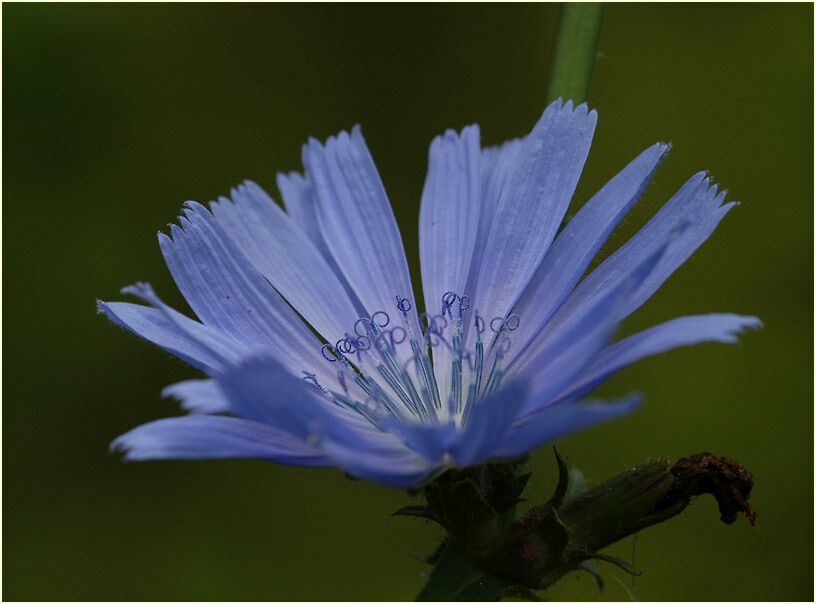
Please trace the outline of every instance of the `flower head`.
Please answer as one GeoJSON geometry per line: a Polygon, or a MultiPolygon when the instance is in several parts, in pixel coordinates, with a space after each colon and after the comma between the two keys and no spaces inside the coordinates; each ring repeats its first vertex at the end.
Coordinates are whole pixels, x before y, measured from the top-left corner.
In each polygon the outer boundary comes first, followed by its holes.
{"type": "Polygon", "coordinates": [[[611,344],[617,325],[648,299],[705,240],[733,206],[703,172],[691,177],[641,231],[581,280],[595,254],[639,196],[670,145],[659,143],[645,150],[592,197],[559,232],[588,153],[597,118],[595,111],[558,101],[548,107],[529,135],[496,148],[480,148],[478,126],[447,132],[432,142],[420,213],[420,257],[424,311],[419,313],[400,234],[374,163],[358,127],[321,143],[312,138],[303,149],[304,174],[278,175],[285,211],[254,183],[247,182],[208,207],[188,201],[179,224],[158,235],[161,250],[175,280],[198,321],[169,308],[145,283],[123,289],[148,303],[99,302],[99,309],[116,323],[185,360],[208,376],[168,386],[163,394],[179,399],[189,415],[147,423],[119,437],[114,443],[130,459],[251,457],[304,466],[337,466],[354,475],[396,487],[414,486],[445,468],[519,456],[558,437],[634,410],[640,400],[634,395],[614,402],[584,401],[583,397],[619,369],[647,356],[703,341],[734,342],[742,328],[760,325],[757,318],[720,314],[681,317],[611,344]]]}

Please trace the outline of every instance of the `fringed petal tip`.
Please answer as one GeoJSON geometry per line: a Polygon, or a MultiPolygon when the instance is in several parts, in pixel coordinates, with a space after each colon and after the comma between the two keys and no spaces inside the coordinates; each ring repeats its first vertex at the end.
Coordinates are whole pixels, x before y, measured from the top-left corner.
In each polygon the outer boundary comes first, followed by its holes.
{"type": "Polygon", "coordinates": [[[173,421],[169,419],[159,420],[138,426],[119,436],[109,444],[109,453],[118,456],[120,460],[130,462],[169,459],[193,459],[196,457],[172,453],[174,447],[172,441],[162,437],[161,433],[154,434],[154,425],[161,426],[163,422],[173,421]]]}
{"type": "Polygon", "coordinates": [[[726,203],[725,201],[729,191],[727,188],[722,188],[722,186],[710,172],[709,170],[703,170],[694,174],[687,182],[688,183],[699,181],[700,188],[705,190],[701,192],[707,200],[718,208],[722,208],[726,212],[733,207],[741,204],[740,201],[731,200],[726,203]]]}
{"type": "Polygon", "coordinates": [[[475,136],[478,142],[480,134],[480,129],[478,124],[470,124],[465,126],[459,131],[453,128],[448,128],[441,134],[434,137],[429,148],[429,155],[432,155],[434,151],[439,149],[442,144],[457,144],[459,140],[471,136],[475,136]]]}
{"type": "Polygon", "coordinates": [[[215,381],[210,379],[190,379],[167,386],[160,392],[163,398],[179,401],[181,409],[193,414],[206,414],[229,413],[230,409],[228,400],[226,399],[215,381]]]}
{"type": "Polygon", "coordinates": [[[129,461],[135,461],[135,459],[130,456],[131,447],[127,438],[130,432],[128,432],[119,436],[110,443],[108,449],[109,453],[113,455],[118,455],[122,460],[129,461]]]}
{"type": "MultiPolygon", "coordinates": [[[[159,230],[155,233],[161,244],[165,240],[171,241],[177,237],[177,235],[185,229],[190,227],[192,218],[204,212],[207,216],[211,216],[211,211],[203,204],[195,200],[187,200],[182,203],[182,212],[177,217],[177,222],[171,222],[166,225],[170,232],[169,236],[165,231],[159,230]]],[[[218,202],[229,202],[229,198],[219,195],[218,202]]],[[[247,180],[243,184],[252,182],[247,180]]],[[[209,202],[211,205],[217,202],[209,202]]],[[[231,191],[235,192],[235,187],[231,191]]]]}
{"type": "Polygon", "coordinates": [[[297,171],[291,171],[287,172],[276,172],[276,183],[279,189],[284,188],[292,182],[300,184],[304,183],[306,181],[306,177],[301,173],[297,171]]]}
{"type": "Polygon", "coordinates": [[[641,154],[653,153],[660,157],[649,175],[649,180],[653,176],[654,172],[660,164],[665,158],[669,151],[671,151],[673,147],[673,143],[670,141],[658,141],[645,149],[641,154]]]}
{"type": "Polygon", "coordinates": [[[630,413],[639,409],[645,403],[645,398],[643,394],[637,391],[629,393],[623,397],[609,402],[608,404],[618,405],[620,410],[620,414],[623,415],[630,413]]]}
{"type": "Polygon", "coordinates": [[[124,287],[119,290],[124,295],[131,295],[150,304],[155,304],[158,299],[158,297],[150,284],[147,282],[140,281],[124,287]]]}
{"type": "Polygon", "coordinates": [[[121,305],[122,303],[113,302],[113,303],[97,299],[96,302],[96,309],[97,315],[101,315],[115,324],[121,327],[127,327],[118,316],[116,310],[110,306],[112,304],[117,305],[121,305]]]}
{"type": "Polygon", "coordinates": [[[363,139],[361,124],[357,123],[352,126],[350,130],[342,130],[334,134],[329,136],[323,141],[316,137],[309,137],[307,141],[302,148],[302,154],[304,157],[304,165],[306,165],[305,156],[311,152],[331,148],[338,144],[346,145],[353,141],[362,141],[363,139]]]}
{"type": "Polygon", "coordinates": [[[161,459],[184,458],[184,455],[173,455],[169,453],[173,448],[173,440],[167,438],[166,430],[161,430],[166,426],[171,426],[177,418],[166,418],[137,426],[114,439],[109,446],[109,453],[118,456],[125,461],[142,461],[154,459],[161,459]]]}
{"type": "Polygon", "coordinates": [[[571,99],[564,101],[563,97],[558,97],[547,106],[544,113],[555,111],[562,111],[565,113],[571,113],[579,117],[588,117],[593,120],[597,120],[597,112],[594,108],[590,109],[587,102],[583,102],[575,106],[575,102],[571,99]]]}
{"type": "Polygon", "coordinates": [[[764,323],[758,317],[752,316],[735,316],[735,324],[730,332],[723,337],[722,342],[731,344],[735,344],[739,343],[739,336],[750,330],[754,331],[764,328],[764,323]]]}

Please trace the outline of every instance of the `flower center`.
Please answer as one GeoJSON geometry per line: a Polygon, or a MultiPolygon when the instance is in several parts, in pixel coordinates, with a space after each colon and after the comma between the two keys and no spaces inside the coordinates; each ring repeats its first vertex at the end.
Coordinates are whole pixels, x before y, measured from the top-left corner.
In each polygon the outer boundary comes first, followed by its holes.
{"type": "Polygon", "coordinates": [[[421,313],[418,329],[411,313],[411,303],[405,298],[396,295],[396,316],[401,317],[398,325],[386,311],[379,311],[355,321],[352,331],[333,344],[324,344],[320,352],[326,361],[336,366],[337,386],[332,388],[318,382],[315,373],[304,372],[304,379],[315,386],[321,394],[335,404],[356,411],[378,427],[387,418],[424,422],[452,421],[462,428],[467,423],[475,403],[499,388],[504,376],[506,354],[510,346],[509,334],[519,328],[520,318],[516,314],[494,318],[487,323],[477,312],[469,313],[471,305],[469,296],[448,292],[441,297],[441,312],[437,314],[421,313]]]}

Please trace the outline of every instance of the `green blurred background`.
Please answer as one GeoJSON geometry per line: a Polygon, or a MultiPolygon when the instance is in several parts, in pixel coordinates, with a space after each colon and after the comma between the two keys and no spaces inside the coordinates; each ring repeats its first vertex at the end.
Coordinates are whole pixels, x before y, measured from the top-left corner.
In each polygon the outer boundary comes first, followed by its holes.
{"type": "MultiPolygon", "coordinates": [[[[184,199],[211,200],[247,177],[275,191],[275,171],[299,169],[300,146],[310,134],[321,138],[360,122],[384,177],[412,260],[418,257],[416,223],[428,142],[445,128],[479,122],[486,145],[527,133],[543,108],[558,5],[90,5],[6,4],[3,9],[3,287],[6,295],[3,341],[3,597],[7,600],[123,600],[412,599],[424,581],[422,557],[439,541],[441,532],[419,520],[389,517],[408,498],[404,493],[345,479],[340,472],[281,467],[256,461],[123,463],[106,451],[111,438],[141,422],[178,413],[176,403],[159,399],[160,388],[197,372],[95,316],[94,298],[119,299],[119,286],[148,279],[168,301],[185,308],[163,264],[154,234],[175,218],[184,199]]],[[[741,460],[754,474],[758,525],[722,525],[713,500],[700,499],[681,516],[638,535],[634,595],[645,600],[810,600],[813,596],[813,249],[813,8],[809,5],[617,5],[609,5],[590,99],[601,115],[595,141],[575,203],[582,203],[640,150],[658,140],[673,140],[673,152],[605,252],[626,241],[694,171],[707,167],[743,204],[626,327],[627,333],[688,312],[729,311],[759,315],[767,326],[733,347],[706,345],[647,360],[623,372],[602,389],[605,396],[641,389],[648,402],[636,415],[562,440],[559,448],[595,482],[650,458],[709,450],[741,460]]],[[[607,591],[599,596],[591,576],[569,576],[547,594],[554,599],[629,599],[630,579],[607,567],[607,591]]],[[[545,448],[532,455],[531,497],[543,500],[553,486],[554,463],[545,448]]],[[[630,559],[631,538],[609,549],[630,559]]]]}

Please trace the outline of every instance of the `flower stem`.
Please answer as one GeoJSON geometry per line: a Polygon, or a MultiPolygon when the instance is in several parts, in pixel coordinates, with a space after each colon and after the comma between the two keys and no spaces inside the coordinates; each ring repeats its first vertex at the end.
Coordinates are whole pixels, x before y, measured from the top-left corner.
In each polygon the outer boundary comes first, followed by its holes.
{"type": "Polygon", "coordinates": [[[577,104],[587,101],[604,13],[604,5],[600,3],[562,3],[560,11],[560,21],[555,53],[551,69],[548,91],[548,103],[560,97],[566,101],[570,99],[577,104]]]}

